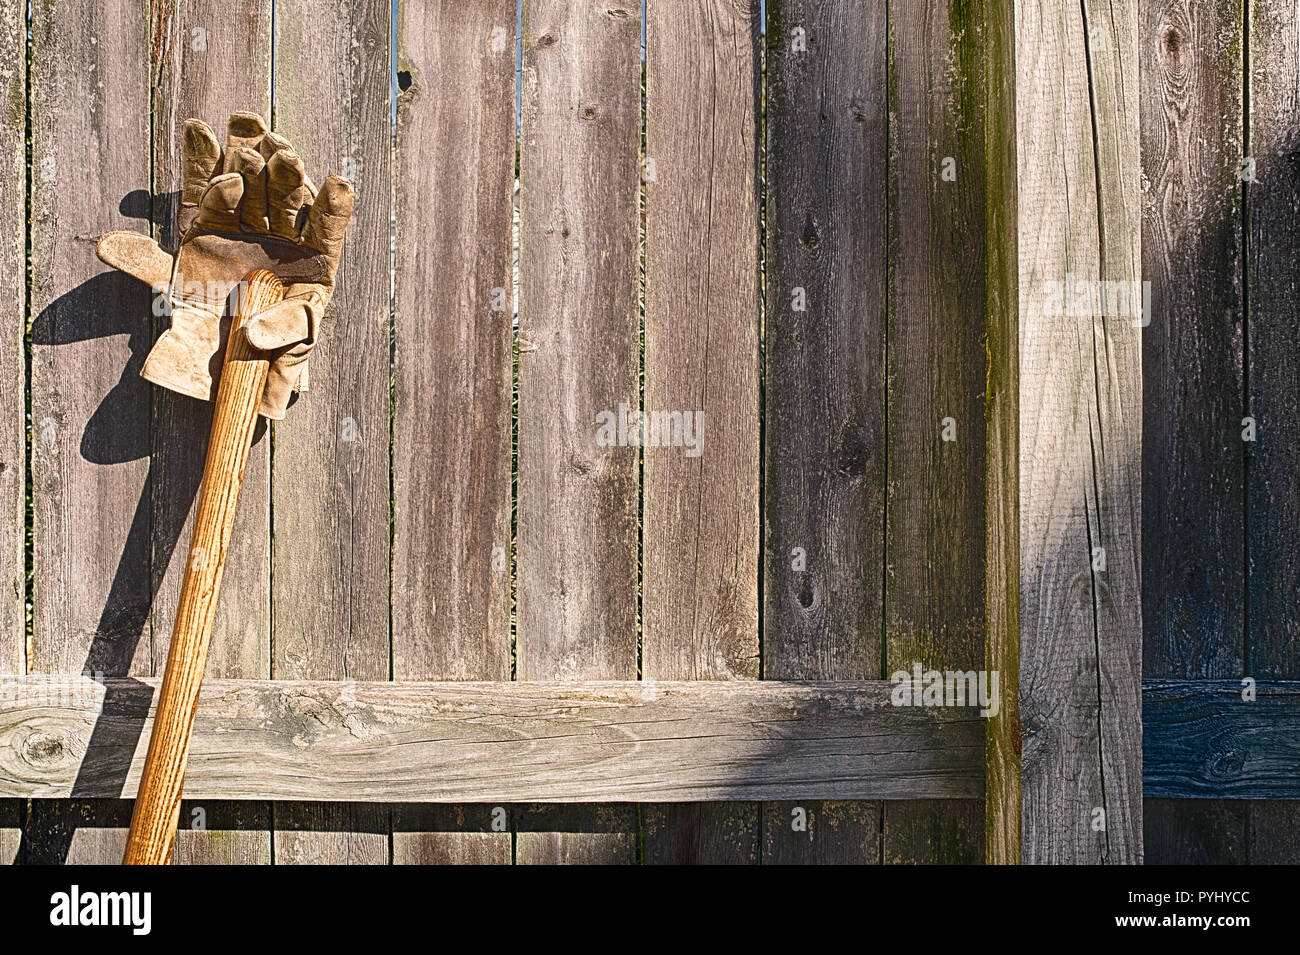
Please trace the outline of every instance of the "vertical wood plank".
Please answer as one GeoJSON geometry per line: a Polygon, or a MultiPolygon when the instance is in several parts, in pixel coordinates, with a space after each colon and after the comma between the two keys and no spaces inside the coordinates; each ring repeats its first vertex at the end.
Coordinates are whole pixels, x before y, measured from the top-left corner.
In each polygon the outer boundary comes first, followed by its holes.
{"type": "MultiPolygon", "coordinates": [[[[520,163],[520,260],[517,521],[517,655],[519,679],[635,679],[637,675],[637,546],[638,447],[618,443],[618,419],[638,410],[638,233],[640,118],[640,19],[638,5],[526,0],[523,9],[523,64],[520,163]]],[[[635,806],[550,808],[542,815],[557,831],[519,831],[517,857],[519,863],[633,861],[635,854],[635,806]],[[622,830],[586,833],[576,821],[612,815],[625,821],[622,830]]]]}
{"type": "MultiPolygon", "coordinates": [[[[237,110],[254,110],[269,118],[271,70],[271,2],[262,0],[240,7],[235,17],[226,6],[207,0],[151,3],[151,54],[153,73],[153,214],[155,238],[167,249],[177,246],[176,220],[182,176],[182,132],[184,120],[197,117],[210,124],[224,143],[227,116],[237,110]]],[[[150,487],[153,604],[151,615],[155,672],[163,672],[184,570],[211,419],[213,404],[153,387],[150,487]]],[[[264,678],[270,676],[269,555],[269,440],[264,427],[250,452],[215,619],[206,672],[209,678],[264,678]]],[[[195,865],[245,861],[270,862],[270,831],[217,829],[225,819],[269,818],[269,806],[212,805],[186,807],[175,857],[195,865]],[[212,818],[204,822],[191,814],[196,807],[212,818]],[[194,831],[196,821],[207,825],[207,831],[194,831]]],[[[160,332],[167,319],[158,319],[160,332]]]]}
{"type": "MultiPolygon", "coordinates": [[[[381,680],[389,677],[389,445],[391,132],[390,1],[365,0],[327,17],[306,0],[280,0],[276,6],[275,123],[321,180],[335,171],[354,181],[356,202],[320,343],[311,358],[311,387],[274,428],[272,594],[274,676],[284,678],[381,680]]],[[[382,806],[276,804],[276,862],[389,862],[388,810],[382,806]]]]}
{"type": "Polygon", "coordinates": [[[1150,865],[1244,864],[1248,861],[1249,841],[1249,801],[1238,800],[1174,799],[1150,799],[1144,801],[1144,861],[1150,865]]]}
{"type": "Polygon", "coordinates": [[[1020,315],[1021,566],[1022,812],[1023,857],[1025,862],[1136,863],[1142,860],[1141,767],[1140,441],[1142,413],[1140,331],[1128,309],[1106,304],[1102,280],[1129,291],[1140,276],[1140,179],[1136,3],[1131,0],[1091,0],[1081,5],[1058,2],[1017,5],[1017,77],[1020,315]]]}
{"type": "Polygon", "coordinates": [[[1249,245],[1247,281],[1249,300],[1248,413],[1257,421],[1258,439],[1249,445],[1249,570],[1250,642],[1248,675],[1261,679],[1295,679],[1300,672],[1300,619],[1294,611],[1300,599],[1300,546],[1294,529],[1300,521],[1300,345],[1300,279],[1294,266],[1300,250],[1300,183],[1297,179],[1297,154],[1300,150],[1300,93],[1295,80],[1300,67],[1300,27],[1294,6],[1277,0],[1252,0],[1249,51],[1250,82],[1249,153],[1256,163],[1256,180],[1248,185],[1249,245]]]}
{"type": "Polygon", "coordinates": [[[25,801],[14,799],[0,801],[0,865],[18,864],[23,861],[22,854],[22,836],[23,822],[26,806],[25,801]]]}
{"type": "MultiPolygon", "coordinates": [[[[1300,287],[1295,265],[1300,252],[1300,90],[1295,79],[1300,71],[1300,18],[1294,5],[1277,0],[1250,0],[1248,56],[1249,105],[1247,152],[1256,162],[1256,179],[1247,185],[1248,414],[1256,420],[1257,441],[1248,444],[1248,597],[1250,610],[1246,675],[1259,679],[1300,679],[1300,624],[1295,611],[1300,602],[1300,549],[1295,532],[1300,516],[1300,287]]],[[[1290,802],[1251,805],[1250,861],[1300,862],[1300,845],[1280,834],[1300,823],[1300,805],[1290,802]]]]}
{"type": "MultiPolygon", "coordinates": [[[[1167,0],[1141,6],[1140,54],[1143,197],[1143,277],[1151,282],[1152,324],[1143,331],[1143,651],[1145,676],[1189,679],[1240,676],[1244,660],[1243,449],[1240,432],[1243,401],[1243,320],[1240,158],[1243,154],[1243,0],[1214,0],[1208,3],[1167,0]]],[[[1148,862],[1245,861],[1246,803],[1239,801],[1152,801],[1147,807],[1148,862]]]]}
{"type": "MultiPolygon", "coordinates": [[[[395,390],[394,434],[393,675],[399,679],[511,679],[509,567],[511,486],[511,243],[514,167],[514,0],[486,0],[471,5],[444,1],[400,5],[397,38],[399,89],[396,153],[395,390]],[[493,310],[496,289],[505,307],[493,310]]],[[[512,836],[466,822],[463,832],[449,827],[420,830],[418,816],[400,808],[394,812],[393,856],[396,862],[443,860],[510,862],[512,836]]],[[[481,810],[470,806],[458,817],[473,821],[481,810]]]]}
{"type": "MultiPolygon", "coordinates": [[[[0,313],[9,316],[0,345],[0,575],[0,674],[21,674],[26,671],[25,566],[26,374],[25,370],[27,186],[25,145],[27,108],[26,69],[26,5],[18,0],[0,0],[0,100],[6,105],[0,117],[0,313]]],[[[0,800],[0,865],[16,859],[24,804],[17,800],[0,800]]]]}
{"type": "MultiPolygon", "coordinates": [[[[983,4],[974,0],[952,0],[939,4],[893,3],[889,9],[890,126],[889,131],[889,225],[887,474],[884,600],[886,675],[920,664],[926,669],[979,670],[984,658],[984,598],[985,327],[984,170],[983,4]]],[[[983,857],[983,827],[979,805],[885,805],[884,848],[885,861],[967,862],[983,857]]]]}
{"type": "Polygon", "coordinates": [[[1249,819],[1249,862],[1256,865],[1267,864],[1295,865],[1300,862],[1300,800],[1255,800],[1250,802],[1249,819]]]}
{"type": "MultiPolygon", "coordinates": [[[[95,257],[95,239],[108,230],[130,228],[149,231],[149,53],[144,5],[126,0],[93,0],[77,7],[43,2],[33,3],[31,85],[32,160],[31,211],[33,342],[31,364],[34,626],[31,669],[35,672],[101,672],[107,675],[149,674],[153,666],[148,629],[150,594],[150,525],[148,475],[150,387],[137,373],[150,342],[150,290],[131,278],[104,268],[95,257]]],[[[118,863],[126,833],[115,829],[75,829],[96,806],[46,802],[28,822],[34,857],[118,863]]]]}
{"type": "Polygon", "coordinates": [[[987,377],[985,388],[986,451],[985,530],[985,669],[999,676],[1001,708],[986,721],[985,861],[989,864],[1021,863],[1021,730],[1019,706],[1020,643],[1020,458],[1019,435],[1019,307],[1015,4],[994,3],[985,5],[985,94],[986,102],[985,135],[986,177],[985,234],[987,377]]]}
{"type": "MultiPolygon", "coordinates": [[[[643,464],[643,675],[650,679],[751,679],[759,676],[758,608],[759,499],[758,246],[759,4],[709,0],[674,3],[652,0],[647,6],[647,161],[652,161],[656,177],[647,183],[644,410],[702,414],[702,454],[688,457],[685,447],[647,448],[643,464]]],[[[645,859],[757,860],[759,813],[755,803],[646,808],[645,859]]]]}
{"type": "Polygon", "coordinates": [[[881,859],[881,804],[877,802],[855,801],[805,801],[799,802],[768,802],[763,804],[763,865],[823,865],[878,864],[881,859]]]}
{"type": "MultiPolygon", "coordinates": [[[[788,0],[767,5],[766,310],[764,625],[764,677],[772,679],[875,679],[881,673],[885,470],[884,415],[886,135],[885,5],[851,2],[824,4],[788,0]]],[[[875,862],[879,856],[880,803],[765,804],[763,832],[763,862],[875,862]]]]}
{"type": "Polygon", "coordinates": [[[0,507],[4,508],[0,516],[0,673],[17,674],[25,673],[25,473],[26,469],[25,400],[26,231],[26,118],[27,114],[25,5],[15,0],[0,0],[0,98],[6,106],[0,117],[0,308],[8,318],[0,345],[0,507]]]}
{"type": "Polygon", "coordinates": [[[1242,0],[1167,0],[1142,6],[1141,59],[1143,202],[1143,277],[1150,280],[1153,322],[1143,333],[1143,471],[1144,665],[1147,676],[1213,680],[1240,674],[1243,660],[1242,387],[1241,187],[1237,174],[1243,143],[1242,0]]]}

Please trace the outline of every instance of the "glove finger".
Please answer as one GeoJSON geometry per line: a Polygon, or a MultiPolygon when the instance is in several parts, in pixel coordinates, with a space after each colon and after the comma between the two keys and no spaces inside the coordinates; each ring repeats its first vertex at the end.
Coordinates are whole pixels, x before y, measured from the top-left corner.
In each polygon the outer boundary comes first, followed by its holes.
{"type": "Polygon", "coordinates": [[[271,232],[284,238],[297,239],[299,234],[299,215],[302,208],[310,200],[311,196],[301,158],[293,150],[281,149],[275,153],[267,163],[267,213],[271,232]]]}
{"type": "MultiPolygon", "coordinates": [[[[227,127],[227,154],[243,146],[257,151],[261,141],[267,131],[267,127],[261,116],[254,112],[246,111],[236,111],[229,116],[227,127]]],[[[228,165],[223,172],[237,171],[228,165]]]]}
{"type": "Polygon", "coordinates": [[[313,291],[286,299],[252,316],[244,326],[245,337],[253,347],[263,351],[272,351],[298,344],[305,344],[309,349],[314,344],[315,332],[323,307],[323,299],[319,292],[313,291]]]}
{"type": "Polygon", "coordinates": [[[259,152],[249,147],[241,147],[227,153],[227,166],[234,166],[228,172],[238,172],[243,180],[243,197],[240,206],[240,221],[250,230],[264,233],[268,231],[267,210],[267,188],[266,163],[259,152]]]}
{"type": "Polygon", "coordinates": [[[331,276],[336,268],[344,237],[345,231],[352,214],[355,198],[354,188],[348,180],[336,175],[331,175],[315,198],[308,213],[301,237],[305,244],[324,253],[330,263],[331,276]]]}
{"type": "Polygon", "coordinates": [[[196,119],[185,120],[183,128],[183,140],[182,205],[197,206],[213,175],[220,166],[222,155],[221,147],[213,130],[205,123],[196,119]]]}
{"type": "Polygon", "coordinates": [[[283,148],[293,152],[291,145],[285,138],[272,131],[267,131],[258,144],[258,150],[265,160],[269,161],[274,154],[283,148]]]}
{"type": "Polygon", "coordinates": [[[157,291],[165,291],[171,280],[173,256],[164,250],[150,236],[130,231],[115,231],[106,234],[99,239],[96,250],[98,258],[106,264],[148,284],[157,291]]]}
{"type": "Polygon", "coordinates": [[[237,231],[239,222],[239,207],[244,189],[243,177],[238,173],[227,173],[214,178],[202,197],[196,222],[207,228],[225,231],[237,231]]]}

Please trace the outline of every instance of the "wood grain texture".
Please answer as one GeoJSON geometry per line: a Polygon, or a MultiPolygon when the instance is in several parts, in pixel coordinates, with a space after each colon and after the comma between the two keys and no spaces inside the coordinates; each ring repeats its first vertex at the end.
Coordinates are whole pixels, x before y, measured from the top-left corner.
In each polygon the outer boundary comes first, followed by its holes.
{"type": "MultiPolygon", "coordinates": [[[[893,3],[889,9],[890,109],[888,187],[887,478],[884,561],[885,675],[920,662],[924,668],[979,669],[984,658],[985,354],[985,259],[983,3],[951,0],[939,4],[893,3]]],[[[884,806],[884,859],[955,862],[983,857],[983,825],[979,807],[884,806]],[[967,838],[936,839],[935,827],[967,838]],[[949,856],[931,856],[929,852],[952,850],[949,856]],[[930,810],[946,816],[930,820],[930,810]]]]}
{"type": "Polygon", "coordinates": [[[24,841],[24,863],[40,865],[117,865],[122,857],[132,812],[132,801],[125,799],[106,798],[102,799],[50,800],[32,800],[27,814],[24,841]]]}
{"type": "Polygon", "coordinates": [[[1256,162],[1256,180],[1248,184],[1247,207],[1249,233],[1246,281],[1249,292],[1248,337],[1248,413],[1257,421],[1258,441],[1246,444],[1249,461],[1249,649],[1247,674],[1258,679],[1296,679],[1300,674],[1300,544],[1294,529],[1300,521],[1300,282],[1294,265],[1300,253],[1300,178],[1300,90],[1295,79],[1300,69],[1300,28],[1295,7],[1279,0],[1253,0],[1250,9],[1249,68],[1250,83],[1249,154],[1256,162]]]}
{"type": "Polygon", "coordinates": [[[1241,673],[1243,645],[1242,380],[1241,196],[1238,170],[1242,149],[1242,0],[1188,3],[1183,0],[1142,5],[1141,58],[1143,197],[1143,277],[1151,281],[1153,323],[1143,333],[1143,500],[1151,503],[1143,509],[1144,665],[1148,677],[1215,679],[1241,673]]]}
{"type": "MultiPolygon", "coordinates": [[[[210,124],[223,142],[227,117],[236,110],[253,110],[270,117],[271,51],[271,1],[257,0],[232,9],[209,0],[155,0],[151,5],[150,52],[154,80],[152,110],[153,180],[152,215],[154,236],[166,249],[177,247],[176,217],[183,172],[181,134],[185,119],[198,118],[210,124]]],[[[214,406],[159,387],[151,391],[150,531],[153,596],[151,618],[155,672],[161,674],[187,560],[182,542],[190,539],[199,484],[214,406]]],[[[210,677],[255,679],[270,677],[270,439],[266,428],[259,425],[244,473],[243,489],[223,578],[223,596],[217,608],[205,673],[210,677]]],[[[270,832],[239,828],[217,835],[193,830],[184,816],[175,860],[197,865],[264,859],[270,852],[270,832]]],[[[203,806],[214,817],[258,818],[254,806],[203,806]]],[[[261,806],[261,818],[269,818],[269,806],[261,806]]],[[[155,319],[159,332],[166,320],[155,319]]]]}
{"type": "Polygon", "coordinates": [[[985,386],[986,455],[985,460],[985,669],[999,674],[1001,710],[987,720],[986,747],[985,860],[989,865],[1021,863],[1021,728],[1019,706],[1020,630],[1019,278],[1015,18],[1014,4],[990,4],[985,7],[986,304],[987,378],[985,386]]]}
{"type": "Polygon", "coordinates": [[[636,669],[638,448],[598,444],[598,414],[638,409],[637,255],[640,115],[640,13],[631,7],[530,0],[524,8],[520,202],[520,297],[518,535],[518,679],[635,679],[636,669]]]}
{"type": "Polygon", "coordinates": [[[762,860],[765,865],[823,865],[878,864],[881,856],[881,802],[810,801],[800,802],[767,802],[763,804],[762,860]]]}
{"type": "MultiPolygon", "coordinates": [[[[392,609],[393,676],[397,679],[511,679],[510,570],[512,334],[510,308],[493,311],[494,288],[506,296],[511,286],[511,243],[514,167],[514,44],[495,43],[494,36],[514,36],[515,6],[511,0],[494,0],[469,6],[452,2],[399,5],[397,67],[408,86],[399,94],[395,164],[396,188],[394,494],[392,609]]],[[[511,861],[512,835],[478,827],[462,832],[417,829],[418,819],[399,808],[394,811],[393,858],[398,862],[440,859],[511,861]]],[[[474,818],[481,808],[464,807],[464,818],[474,818]]]]}
{"type": "Polygon", "coordinates": [[[1300,801],[1293,799],[1277,799],[1265,801],[1254,801],[1250,803],[1248,836],[1250,841],[1249,863],[1254,864],[1274,864],[1295,865],[1300,859],[1300,801]]]}
{"type": "MultiPolygon", "coordinates": [[[[1140,55],[1143,185],[1143,277],[1151,282],[1152,324],[1143,331],[1143,549],[1144,673],[1148,678],[1213,679],[1241,675],[1245,654],[1243,497],[1245,472],[1242,439],[1244,313],[1242,212],[1238,165],[1244,152],[1243,73],[1243,3],[1239,0],[1198,3],[1166,0],[1141,6],[1140,55]]],[[[1223,851],[1222,862],[1244,860],[1246,804],[1240,801],[1188,804],[1160,800],[1149,805],[1144,831],[1154,839],[1150,861],[1206,860],[1223,851]]]]}
{"type": "MultiPolygon", "coordinates": [[[[954,707],[896,707],[887,682],[676,681],[447,683],[208,680],[202,688],[185,787],[190,799],[263,798],[298,800],[449,802],[470,798],[483,803],[684,801],[764,799],[975,798],[982,796],[983,725],[976,710],[954,707]]],[[[113,705],[104,706],[105,687],[83,676],[34,681],[0,677],[0,797],[65,797],[76,780],[88,796],[102,796],[116,786],[132,797],[144,751],[130,727],[150,723],[154,680],[108,680],[113,705]],[[83,759],[85,738],[99,710],[103,748],[83,759]],[[113,776],[129,766],[124,787],[113,776]]],[[[723,822],[756,841],[759,831],[745,813],[740,823],[723,822]]]]}
{"type": "MultiPolygon", "coordinates": [[[[639,452],[637,446],[604,443],[600,415],[616,416],[639,409],[637,303],[641,109],[640,15],[638,5],[530,0],[523,6],[523,57],[520,162],[520,260],[517,519],[517,675],[519,679],[635,679],[637,674],[638,508],[639,452]]],[[[636,807],[599,810],[599,831],[585,832],[574,811],[531,813],[531,828],[519,830],[516,857],[520,863],[629,861],[635,858],[636,807]],[[608,819],[621,816],[628,825],[621,832],[608,830],[608,819]],[[557,829],[538,832],[542,819],[557,829]]]]}
{"type": "MultiPolygon", "coordinates": [[[[766,379],[765,418],[764,677],[771,679],[864,679],[880,675],[882,628],[885,464],[884,421],[886,126],[885,7],[877,4],[815,4],[801,1],[767,5],[766,379]]],[[[802,860],[865,862],[879,857],[879,805],[820,804],[801,807],[764,806],[763,861],[781,864],[802,860]],[[808,814],[807,828],[795,828],[788,817],[796,807],[808,814]]]]}
{"type": "MultiPolygon", "coordinates": [[[[757,190],[760,74],[758,3],[694,0],[680,4],[650,3],[647,8],[646,151],[656,177],[646,184],[646,256],[644,404],[647,411],[697,413],[702,424],[702,453],[687,457],[685,447],[647,448],[643,460],[642,668],[647,679],[751,679],[759,676],[758,592],[760,444],[759,401],[759,228],[757,190]]],[[[716,862],[757,860],[759,810],[757,806],[687,806],[668,811],[661,826],[646,816],[644,860],[700,858],[716,862]]]]}
{"type": "MultiPolygon", "coordinates": [[[[1258,682],[1256,700],[1244,700],[1241,680],[1144,681],[1143,707],[1144,745],[1144,790],[1153,798],[1300,799],[1300,695],[1300,683],[1292,681],[1258,682]]],[[[1241,813],[1229,813],[1235,820],[1241,813]]]]}
{"type": "Polygon", "coordinates": [[[1137,12],[1134,0],[1107,0],[1076,5],[1060,2],[1018,6],[1016,49],[1017,77],[1020,313],[1021,583],[1022,848],[1024,862],[1135,863],[1142,859],[1140,710],[1141,340],[1132,316],[1104,299],[1102,280],[1131,289],[1140,272],[1140,177],[1138,111],[1137,12]],[[1104,571],[1095,548],[1104,548],[1104,571]]]}
{"type": "MultiPolygon", "coordinates": [[[[26,235],[26,164],[25,147],[27,106],[25,5],[15,0],[1,0],[0,11],[0,100],[5,106],[0,118],[0,313],[10,316],[0,340],[0,673],[19,674],[26,670],[25,581],[25,482],[26,466],[25,409],[26,235]]],[[[0,864],[9,864],[17,858],[24,806],[17,802],[0,802],[0,864]]]]}
{"type": "Polygon", "coordinates": [[[20,864],[23,860],[22,839],[24,816],[26,812],[26,804],[20,800],[2,800],[0,804],[0,865],[20,864]]]}
{"type": "MultiPolygon", "coordinates": [[[[149,438],[150,386],[137,375],[150,341],[150,290],[126,275],[108,271],[95,259],[95,241],[105,231],[136,226],[148,232],[149,203],[132,201],[150,186],[149,128],[149,50],[140,5],[119,0],[96,0],[78,8],[37,2],[31,9],[31,304],[32,330],[31,386],[33,541],[33,672],[147,674],[153,669],[148,622],[150,602],[149,438]]],[[[46,803],[28,819],[32,856],[106,863],[119,862],[125,832],[78,827],[97,807],[46,803]]]]}
{"type": "Polygon", "coordinates": [[[1211,799],[1167,799],[1149,798],[1144,801],[1144,860],[1147,865],[1245,864],[1248,858],[1248,802],[1211,799]]]}
{"type": "Polygon", "coordinates": [[[0,313],[8,316],[0,342],[0,673],[22,673],[26,670],[25,621],[25,401],[26,230],[26,35],[24,6],[16,0],[0,0],[0,101],[5,105],[0,117],[0,313]]]}
{"type": "Polygon", "coordinates": [[[200,802],[182,801],[172,863],[182,865],[228,864],[233,865],[271,865],[271,806],[263,801],[229,801],[209,800],[200,802]]]}
{"type": "MultiPolygon", "coordinates": [[[[1246,282],[1249,298],[1247,316],[1247,414],[1255,418],[1258,440],[1248,444],[1247,593],[1249,608],[1246,675],[1259,679],[1300,680],[1300,568],[1300,549],[1294,532],[1300,517],[1300,286],[1294,266],[1300,253],[1300,90],[1295,79],[1300,71],[1300,11],[1281,0],[1250,0],[1247,76],[1250,110],[1246,151],[1256,162],[1256,179],[1246,185],[1247,230],[1246,282]]],[[[1300,846],[1293,833],[1300,825],[1300,804],[1290,801],[1270,804],[1252,803],[1248,812],[1249,861],[1300,863],[1300,846]]]]}
{"type": "Polygon", "coordinates": [[[975,800],[955,800],[933,801],[886,802],[881,835],[883,863],[891,865],[918,864],[973,865],[982,862],[985,857],[983,802],[975,800]]]}
{"type": "MultiPolygon", "coordinates": [[[[349,4],[344,15],[322,16],[318,7],[303,0],[281,0],[275,6],[278,69],[275,76],[276,130],[291,141],[319,182],[333,172],[352,179],[357,196],[320,342],[310,359],[311,384],[283,422],[274,423],[272,557],[273,673],[277,678],[382,679],[389,677],[389,463],[391,127],[390,1],[378,0],[349,4]]],[[[381,807],[321,806],[303,826],[286,820],[296,808],[276,806],[276,862],[388,861],[387,811],[381,807]]]]}

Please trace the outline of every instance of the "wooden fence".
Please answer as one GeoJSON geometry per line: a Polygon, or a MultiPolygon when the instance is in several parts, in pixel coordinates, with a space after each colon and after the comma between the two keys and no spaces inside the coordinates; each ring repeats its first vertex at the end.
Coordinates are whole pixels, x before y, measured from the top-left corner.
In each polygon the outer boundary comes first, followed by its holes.
{"type": "Polygon", "coordinates": [[[211,408],[137,377],[157,326],[148,294],[94,259],[95,237],[131,226],[173,243],[181,121],[257,108],[297,146],[313,175],[340,170],[357,182],[357,209],[308,394],[255,442],[196,729],[177,859],[189,862],[1133,862],[1183,861],[1300,860],[1300,534],[1300,302],[1293,263],[1300,258],[1300,23],[1283,0],[852,0],[572,2],[561,0],[363,0],[326,9],[302,0],[90,0],[78,5],[0,0],[0,310],[0,674],[0,806],[0,858],[31,862],[118,861],[175,607],[211,408]],[[913,667],[998,672],[1001,710],[892,706],[890,675],[913,667]],[[1150,321],[1071,302],[1149,280],[1150,321]],[[636,447],[623,409],[684,426],[680,445],[636,447]]]}

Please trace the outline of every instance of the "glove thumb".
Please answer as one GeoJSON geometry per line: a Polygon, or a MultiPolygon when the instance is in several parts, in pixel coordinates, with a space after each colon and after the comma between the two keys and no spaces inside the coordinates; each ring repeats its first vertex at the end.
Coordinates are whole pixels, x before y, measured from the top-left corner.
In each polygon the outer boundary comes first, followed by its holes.
{"type": "Polygon", "coordinates": [[[315,329],[322,310],[319,295],[313,293],[303,296],[288,298],[258,313],[249,319],[244,329],[247,340],[253,347],[263,351],[273,351],[300,343],[314,344],[315,329]]]}
{"type": "Polygon", "coordinates": [[[106,234],[98,240],[96,252],[99,259],[107,265],[124,272],[149,285],[157,292],[164,292],[168,287],[172,276],[173,256],[161,248],[151,237],[131,231],[115,231],[106,234]]]}

